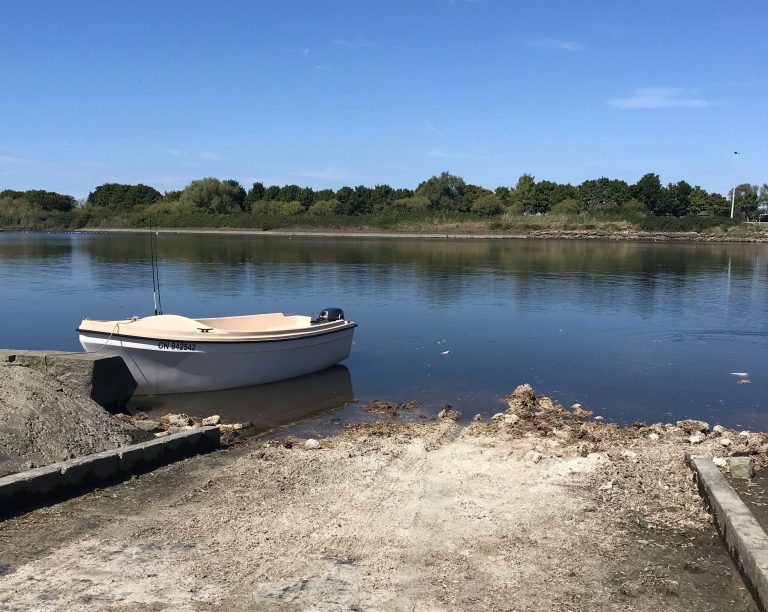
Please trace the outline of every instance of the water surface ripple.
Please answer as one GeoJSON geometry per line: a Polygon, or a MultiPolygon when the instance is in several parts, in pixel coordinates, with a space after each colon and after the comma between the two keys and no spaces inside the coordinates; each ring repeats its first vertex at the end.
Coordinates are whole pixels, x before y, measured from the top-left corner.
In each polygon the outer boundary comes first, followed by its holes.
{"type": "MultiPolygon", "coordinates": [[[[238,393],[193,399],[181,397],[145,399],[146,407],[222,412],[226,405],[236,405],[239,414],[265,409],[296,416],[298,405],[306,405],[306,414],[329,414],[349,399],[421,400],[429,408],[449,402],[466,414],[492,414],[502,408],[504,396],[524,381],[564,402],[579,402],[614,421],[669,421],[690,416],[734,426],[768,429],[765,399],[768,386],[768,296],[767,245],[731,244],[671,244],[581,241],[326,238],[261,236],[161,235],[158,241],[164,311],[193,316],[215,316],[277,311],[313,314],[328,306],[340,306],[360,324],[346,369],[312,379],[238,393]],[[748,372],[752,385],[738,384],[731,372],[748,372]]],[[[75,328],[82,317],[109,319],[148,314],[152,307],[148,236],[133,234],[41,234],[0,232],[0,311],[4,316],[2,347],[79,350],[75,328]]],[[[349,406],[333,418],[351,414],[349,406]]]]}

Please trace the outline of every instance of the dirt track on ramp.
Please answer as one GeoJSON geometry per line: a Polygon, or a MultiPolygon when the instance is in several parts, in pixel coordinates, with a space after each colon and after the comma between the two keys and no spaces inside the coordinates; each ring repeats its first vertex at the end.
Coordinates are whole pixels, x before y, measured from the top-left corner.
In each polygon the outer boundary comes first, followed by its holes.
{"type": "Polygon", "coordinates": [[[427,424],[380,423],[352,426],[341,434],[313,444],[253,440],[231,450],[194,458],[116,486],[0,523],[0,608],[8,610],[259,609],[282,610],[449,610],[755,610],[754,604],[729,560],[690,480],[676,432],[649,440],[647,430],[624,430],[575,418],[550,403],[525,398],[490,422],[462,427],[449,417],[427,424]]]}

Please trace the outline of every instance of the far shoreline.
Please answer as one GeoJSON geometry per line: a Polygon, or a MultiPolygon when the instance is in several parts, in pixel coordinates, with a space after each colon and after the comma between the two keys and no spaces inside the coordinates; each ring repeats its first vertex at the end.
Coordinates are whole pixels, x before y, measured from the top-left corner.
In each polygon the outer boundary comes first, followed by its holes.
{"type": "MultiPolygon", "coordinates": [[[[768,232],[750,236],[733,236],[726,233],[665,232],[647,232],[632,230],[611,231],[599,230],[534,230],[522,233],[492,232],[465,232],[437,231],[389,232],[378,230],[306,230],[302,229],[290,230],[283,229],[265,230],[242,228],[175,228],[161,227],[150,230],[161,234],[222,235],[334,238],[433,239],[457,239],[461,240],[482,239],[515,240],[538,239],[561,240],[594,240],[624,242],[694,242],[723,243],[768,243],[768,232]]],[[[149,232],[149,228],[91,228],[87,227],[68,231],[72,233],[94,234],[109,233],[141,234],[149,232]]]]}

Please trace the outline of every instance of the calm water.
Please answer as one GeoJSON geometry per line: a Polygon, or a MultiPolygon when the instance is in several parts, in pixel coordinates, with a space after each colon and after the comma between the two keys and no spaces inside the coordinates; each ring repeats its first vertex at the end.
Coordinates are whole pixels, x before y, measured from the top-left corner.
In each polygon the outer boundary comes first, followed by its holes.
{"type": "MultiPolygon", "coordinates": [[[[242,391],[139,399],[133,407],[184,409],[191,413],[231,412],[234,417],[261,419],[265,427],[309,416],[317,423],[359,415],[358,407],[343,405],[351,399],[421,400],[428,409],[449,402],[467,415],[497,413],[506,394],[525,381],[564,402],[579,402],[610,419],[622,422],[697,417],[728,425],[768,429],[766,390],[768,386],[768,245],[623,243],[517,240],[328,239],[262,236],[160,235],[158,241],[164,311],[193,316],[217,316],[277,311],[311,314],[336,305],[359,323],[351,358],[341,367],[313,376],[242,391]],[[731,372],[748,372],[752,385],[739,385],[731,372]]],[[[4,322],[0,347],[79,350],[75,328],[83,317],[110,319],[149,314],[152,307],[148,239],[147,235],[0,234],[0,309],[4,322]]]]}

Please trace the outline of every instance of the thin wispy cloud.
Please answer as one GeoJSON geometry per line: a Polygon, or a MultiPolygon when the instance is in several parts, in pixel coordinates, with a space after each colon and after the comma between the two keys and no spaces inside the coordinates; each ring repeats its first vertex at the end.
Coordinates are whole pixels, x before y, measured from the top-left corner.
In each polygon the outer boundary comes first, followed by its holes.
{"type": "Polygon", "coordinates": [[[345,48],[357,48],[372,47],[373,43],[369,41],[361,40],[363,41],[351,41],[347,39],[340,38],[336,38],[332,41],[335,46],[345,48]]]}
{"type": "Polygon", "coordinates": [[[441,139],[446,142],[448,142],[448,138],[446,134],[440,130],[429,121],[425,119],[425,125],[436,135],[441,139]]]}
{"type": "Polygon", "coordinates": [[[526,41],[526,45],[530,47],[545,49],[550,49],[571,52],[576,52],[584,50],[584,45],[576,41],[553,38],[540,38],[526,41]]]}
{"type": "Polygon", "coordinates": [[[292,173],[296,176],[308,178],[312,178],[330,181],[336,181],[344,179],[348,174],[348,170],[332,167],[329,167],[321,169],[292,173]]]}
{"type": "Polygon", "coordinates": [[[638,109],[687,108],[707,108],[717,105],[718,101],[705,99],[698,96],[695,90],[673,87],[661,87],[651,86],[635,90],[629,97],[611,99],[607,101],[608,105],[618,108],[631,110],[638,109]]]}
{"type": "Polygon", "coordinates": [[[310,54],[313,50],[310,48],[288,48],[290,49],[285,49],[285,52],[289,54],[306,55],[310,54]]]}
{"type": "Polygon", "coordinates": [[[211,161],[217,161],[223,159],[219,154],[209,151],[202,151],[198,154],[201,159],[211,161]]]}

